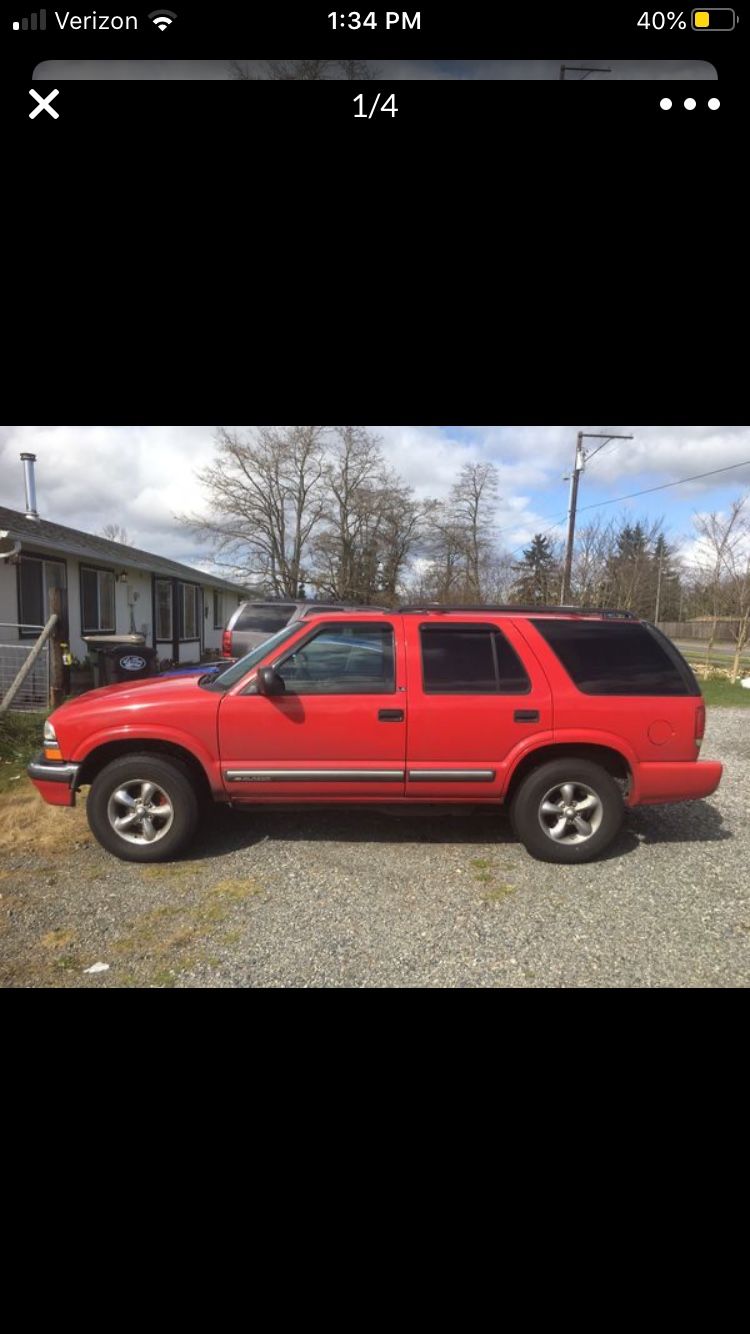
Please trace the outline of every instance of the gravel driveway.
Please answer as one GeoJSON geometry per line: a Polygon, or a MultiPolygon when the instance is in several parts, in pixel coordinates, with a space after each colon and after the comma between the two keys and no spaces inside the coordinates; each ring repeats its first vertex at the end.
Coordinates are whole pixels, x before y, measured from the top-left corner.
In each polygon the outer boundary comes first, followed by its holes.
{"type": "Polygon", "coordinates": [[[750,831],[746,810],[750,784],[750,710],[710,710],[704,754],[726,763],[722,787],[706,801],[632,811],[613,851],[602,861],[577,868],[537,864],[513,839],[504,814],[390,816],[366,811],[233,813],[216,807],[187,861],[141,868],[115,861],[88,834],[83,810],[36,809],[33,788],[27,795],[34,837],[0,853],[0,983],[5,986],[451,986],[570,987],[574,986],[745,987],[750,979],[750,831]],[[99,961],[110,967],[92,976],[83,971],[99,961]]]}

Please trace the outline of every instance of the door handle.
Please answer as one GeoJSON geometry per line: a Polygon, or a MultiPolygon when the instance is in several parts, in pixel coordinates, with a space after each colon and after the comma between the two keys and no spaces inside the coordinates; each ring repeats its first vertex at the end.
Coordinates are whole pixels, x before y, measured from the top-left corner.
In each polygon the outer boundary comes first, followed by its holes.
{"type": "Polygon", "coordinates": [[[400,722],[404,721],[404,711],[400,709],[380,709],[378,712],[378,720],[385,722],[400,722]]]}
{"type": "Polygon", "coordinates": [[[538,722],[540,716],[538,710],[526,710],[518,709],[514,711],[514,721],[519,722],[538,722]]]}

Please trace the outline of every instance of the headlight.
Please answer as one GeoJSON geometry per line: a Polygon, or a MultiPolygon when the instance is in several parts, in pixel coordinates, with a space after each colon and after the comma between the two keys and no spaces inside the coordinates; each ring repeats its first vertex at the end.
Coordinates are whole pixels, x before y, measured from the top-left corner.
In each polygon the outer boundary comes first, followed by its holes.
{"type": "Polygon", "coordinates": [[[59,761],[63,759],[63,755],[54,728],[50,722],[46,721],[44,724],[44,737],[43,750],[45,759],[49,761],[59,761]]]}

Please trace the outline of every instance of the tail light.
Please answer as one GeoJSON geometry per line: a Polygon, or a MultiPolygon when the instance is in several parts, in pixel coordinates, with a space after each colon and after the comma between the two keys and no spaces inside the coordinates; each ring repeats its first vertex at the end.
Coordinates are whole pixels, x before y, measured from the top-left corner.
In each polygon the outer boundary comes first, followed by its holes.
{"type": "Polygon", "coordinates": [[[697,742],[703,739],[705,731],[706,712],[705,705],[701,704],[696,707],[695,722],[695,739],[697,742]]]}
{"type": "Polygon", "coordinates": [[[228,657],[232,657],[232,636],[230,630],[224,630],[222,636],[222,656],[228,657]]]}

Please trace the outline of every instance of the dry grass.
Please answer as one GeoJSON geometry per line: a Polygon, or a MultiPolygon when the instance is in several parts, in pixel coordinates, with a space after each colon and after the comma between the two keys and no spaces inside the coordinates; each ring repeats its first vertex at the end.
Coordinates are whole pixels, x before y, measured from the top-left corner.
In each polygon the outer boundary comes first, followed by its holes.
{"type": "Polygon", "coordinates": [[[15,791],[0,794],[0,851],[48,850],[71,851],[93,841],[85,816],[85,799],[79,796],[76,809],[50,806],[46,804],[25,775],[15,791]]]}

